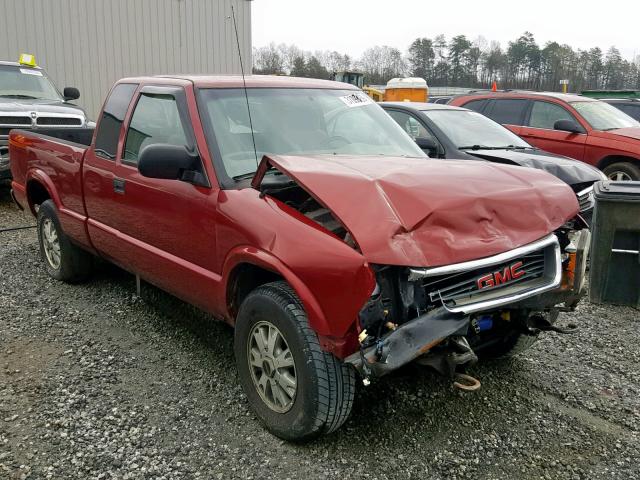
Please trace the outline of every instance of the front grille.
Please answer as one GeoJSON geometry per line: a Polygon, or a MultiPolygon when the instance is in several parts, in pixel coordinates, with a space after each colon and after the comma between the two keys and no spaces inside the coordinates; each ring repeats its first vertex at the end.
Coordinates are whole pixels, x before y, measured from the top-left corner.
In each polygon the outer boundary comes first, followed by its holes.
{"type": "Polygon", "coordinates": [[[32,121],[30,117],[22,116],[0,116],[0,125],[31,125],[32,121]]]}
{"type": "Polygon", "coordinates": [[[581,191],[576,194],[579,205],[580,213],[591,209],[595,206],[595,200],[593,190],[593,186],[588,188],[581,191]]]}
{"type": "Polygon", "coordinates": [[[78,126],[82,125],[82,120],[78,118],[70,117],[38,117],[36,123],[40,126],[78,126]]]}
{"type": "Polygon", "coordinates": [[[561,264],[559,244],[554,234],[544,239],[506,253],[484,259],[448,266],[429,269],[410,268],[410,280],[417,280],[421,282],[428,300],[435,305],[441,304],[452,311],[470,313],[513,302],[558,287],[561,277],[561,264]]]}
{"type": "Polygon", "coordinates": [[[476,270],[438,277],[425,279],[423,286],[431,302],[442,301],[446,304],[461,302],[466,303],[473,300],[476,295],[493,292],[541,278],[544,273],[545,253],[540,251],[511,260],[507,263],[476,270]]]}

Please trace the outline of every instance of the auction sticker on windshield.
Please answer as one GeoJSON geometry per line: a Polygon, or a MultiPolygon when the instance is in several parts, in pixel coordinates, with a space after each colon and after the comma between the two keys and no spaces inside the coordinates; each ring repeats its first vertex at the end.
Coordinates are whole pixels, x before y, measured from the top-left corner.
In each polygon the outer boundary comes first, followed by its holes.
{"type": "Polygon", "coordinates": [[[20,72],[23,74],[39,76],[43,76],[41,71],[36,70],[24,69],[20,69],[20,72]]]}
{"type": "Polygon", "coordinates": [[[344,96],[339,97],[342,102],[349,107],[355,107],[367,105],[373,102],[369,96],[362,92],[354,92],[354,93],[344,96]]]}

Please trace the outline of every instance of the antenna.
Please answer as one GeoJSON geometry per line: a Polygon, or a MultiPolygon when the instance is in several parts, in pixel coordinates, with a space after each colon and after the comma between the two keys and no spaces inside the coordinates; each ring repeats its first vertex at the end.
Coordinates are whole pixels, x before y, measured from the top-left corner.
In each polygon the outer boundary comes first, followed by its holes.
{"type": "Polygon", "coordinates": [[[240,46],[237,26],[235,14],[235,9],[232,3],[231,7],[237,46],[238,50],[241,71],[246,102],[250,126],[255,158],[256,162],[256,167],[260,166],[259,165],[259,161],[257,156],[257,152],[251,114],[250,106],[246,84],[241,50],[240,46]]]}

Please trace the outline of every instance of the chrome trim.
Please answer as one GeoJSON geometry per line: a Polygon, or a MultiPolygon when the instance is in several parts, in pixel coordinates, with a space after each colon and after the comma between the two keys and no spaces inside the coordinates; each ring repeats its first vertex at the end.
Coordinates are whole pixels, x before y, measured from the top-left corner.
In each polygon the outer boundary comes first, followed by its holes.
{"type": "Polygon", "coordinates": [[[586,195],[591,192],[592,192],[594,188],[593,185],[591,186],[586,188],[576,193],[576,196],[579,197],[586,195]]]}
{"type": "Polygon", "coordinates": [[[473,270],[487,266],[490,266],[506,262],[516,257],[522,256],[533,251],[541,249],[549,245],[554,244],[558,245],[557,237],[553,233],[549,235],[531,243],[503,253],[481,259],[438,267],[428,268],[410,268],[409,281],[413,281],[424,278],[435,276],[457,273],[469,270],[473,270]]]}
{"type": "Polygon", "coordinates": [[[620,253],[627,254],[640,255],[640,251],[638,250],[634,250],[616,249],[612,249],[611,251],[614,253],[620,253]]]}
{"type": "Polygon", "coordinates": [[[576,193],[576,197],[580,208],[579,212],[586,212],[594,208],[595,204],[595,199],[593,185],[576,193]]]}
{"type": "Polygon", "coordinates": [[[553,274],[553,279],[550,283],[534,288],[525,288],[517,293],[460,306],[448,307],[442,302],[448,312],[468,314],[490,309],[507,304],[511,304],[530,297],[541,294],[559,287],[562,280],[562,265],[560,245],[554,233],[544,238],[535,242],[495,256],[473,261],[456,264],[444,267],[438,267],[426,270],[410,269],[412,275],[416,272],[424,272],[424,276],[413,277],[413,280],[426,277],[470,270],[502,263],[519,256],[551,246],[555,249],[553,253],[555,270],[553,274]]]}

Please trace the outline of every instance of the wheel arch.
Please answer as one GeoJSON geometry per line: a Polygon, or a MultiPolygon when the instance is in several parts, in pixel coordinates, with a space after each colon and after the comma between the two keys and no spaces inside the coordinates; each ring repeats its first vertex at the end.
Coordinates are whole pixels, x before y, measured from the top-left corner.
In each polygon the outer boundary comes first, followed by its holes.
{"type": "Polygon", "coordinates": [[[252,247],[240,247],[231,252],[226,261],[223,270],[224,298],[227,308],[227,314],[231,323],[235,323],[235,319],[241,300],[251,291],[259,286],[273,281],[282,280],[286,281],[296,293],[304,307],[311,327],[320,335],[328,335],[330,331],[327,320],[318,301],[306,284],[283,263],[272,255],[252,247]]]}
{"type": "Polygon", "coordinates": [[[31,211],[36,216],[36,206],[41,204],[45,201],[51,199],[55,204],[59,208],[60,202],[52,181],[45,175],[38,171],[33,171],[28,177],[26,184],[26,195],[28,204],[31,211]]]}
{"type": "Polygon", "coordinates": [[[609,155],[604,157],[597,163],[597,167],[601,170],[603,170],[609,166],[615,163],[619,163],[624,162],[630,163],[640,167],[640,159],[631,156],[619,155],[609,155]]]}

